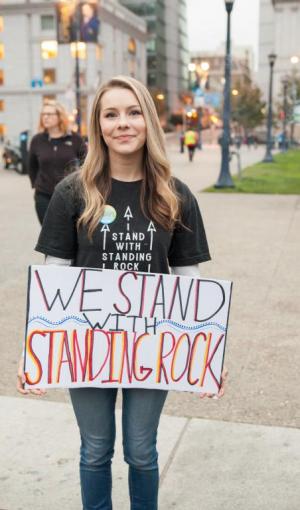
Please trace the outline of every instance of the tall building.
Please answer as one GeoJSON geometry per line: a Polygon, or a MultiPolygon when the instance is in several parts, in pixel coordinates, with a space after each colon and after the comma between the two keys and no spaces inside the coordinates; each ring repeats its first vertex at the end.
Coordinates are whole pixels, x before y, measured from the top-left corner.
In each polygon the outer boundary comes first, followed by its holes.
{"type": "Polygon", "coordinates": [[[147,24],[148,39],[147,46],[147,84],[160,110],[159,102],[163,101],[169,113],[173,113],[180,110],[181,103],[180,98],[181,93],[187,90],[188,86],[188,68],[189,58],[187,32],[186,0],[119,0],[121,4],[125,6],[136,14],[144,18],[147,24]]]}
{"type": "Polygon", "coordinates": [[[277,97],[280,93],[282,89],[281,81],[284,76],[300,73],[300,0],[260,0],[260,19],[259,42],[259,68],[257,78],[258,83],[267,98],[270,71],[268,55],[274,52],[277,56],[274,69],[274,96],[277,97]]]}
{"type": "MultiPolygon", "coordinates": [[[[198,88],[198,97],[203,97],[202,102],[214,108],[220,108],[223,100],[225,61],[225,48],[220,48],[213,52],[207,52],[195,51],[191,53],[191,63],[195,64],[195,70],[190,72],[190,84],[192,88],[198,88]]],[[[238,94],[238,87],[251,82],[251,67],[252,55],[250,49],[239,47],[234,47],[231,62],[231,84],[232,92],[238,94]]]]}
{"type": "MultiPolygon", "coordinates": [[[[33,134],[37,129],[39,113],[44,100],[49,98],[56,99],[65,105],[71,117],[75,115],[75,43],[67,44],[58,44],[56,26],[56,13],[55,2],[44,0],[8,0],[1,5],[0,28],[0,133],[12,141],[16,140],[21,131],[28,130],[33,134]]],[[[131,12],[114,0],[105,0],[105,2],[98,2],[99,32],[95,42],[78,43],[80,74],[82,120],[83,135],[86,133],[89,113],[96,89],[100,83],[117,74],[131,75],[146,83],[146,51],[147,31],[145,21],[131,12]]]]}

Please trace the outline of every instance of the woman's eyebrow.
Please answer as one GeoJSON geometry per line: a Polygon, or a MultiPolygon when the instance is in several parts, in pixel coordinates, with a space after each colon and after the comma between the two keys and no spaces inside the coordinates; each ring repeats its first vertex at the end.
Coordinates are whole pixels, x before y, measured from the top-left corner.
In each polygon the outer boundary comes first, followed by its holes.
{"type": "MultiPolygon", "coordinates": [[[[140,108],[140,105],[136,104],[132,105],[129,106],[125,108],[127,109],[134,108],[140,108]]],[[[102,111],[111,110],[118,110],[118,108],[116,107],[108,107],[106,108],[102,111]]]]}

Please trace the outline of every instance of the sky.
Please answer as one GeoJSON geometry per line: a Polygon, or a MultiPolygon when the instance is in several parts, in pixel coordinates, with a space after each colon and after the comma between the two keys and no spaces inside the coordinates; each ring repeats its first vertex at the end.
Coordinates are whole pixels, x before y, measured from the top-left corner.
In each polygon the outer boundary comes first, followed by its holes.
{"type": "MultiPolygon", "coordinates": [[[[191,51],[199,50],[200,51],[206,50],[213,51],[225,41],[226,33],[226,13],[224,0],[187,0],[187,13],[188,25],[189,47],[191,51]]],[[[256,62],[257,63],[259,22],[259,0],[235,0],[232,15],[232,40],[235,45],[248,46],[253,47],[256,62]]]]}

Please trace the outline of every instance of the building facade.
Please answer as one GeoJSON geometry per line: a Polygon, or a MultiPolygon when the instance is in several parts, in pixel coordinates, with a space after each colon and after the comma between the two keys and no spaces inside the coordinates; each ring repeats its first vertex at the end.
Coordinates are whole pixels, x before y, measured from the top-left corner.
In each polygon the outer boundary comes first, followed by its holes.
{"type": "Polygon", "coordinates": [[[268,91],[270,70],[268,55],[274,52],[277,56],[274,68],[274,97],[278,97],[282,92],[282,78],[286,75],[300,75],[300,0],[260,0],[260,19],[259,42],[259,68],[257,77],[257,81],[264,94],[266,99],[268,95],[268,91]]]}
{"type": "Polygon", "coordinates": [[[169,113],[179,112],[181,105],[180,97],[182,92],[187,90],[188,86],[188,68],[189,58],[187,32],[186,0],[119,0],[121,4],[125,6],[133,12],[141,17],[146,21],[148,34],[147,51],[147,84],[157,105],[159,111],[165,110],[169,113]],[[159,104],[160,100],[163,104],[159,104]]]}
{"type": "MultiPolygon", "coordinates": [[[[196,91],[196,95],[202,99],[202,103],[217,109],[221,108],[223,99],[225,64],[225,49],[221,48],[213,52],[191,52],[192,71],[190,71],[190,88],[196,91]]],[[[233,94],[238,94],[238,90],[239,86],[244,85],[250,82],[252,74],[251,67],[253,61],[252,57],[251,50],[247,48],[238,47],[233,49],[231,63],[231,88],[233,94]]]]}
{"type": "MultiPolygon", "coordinates": [[[[40,109],[45,99],[56,99],[65,105],[70,115],[70,121],[76,115],[75,86],[75,59],[76,43],[64,44],[57,43],[55,2],[31,0],[17,2],[12,0],[1,6],[0,27],[0,135],[15,142],[21,130],[29,130],[32,135],[37,128],[40,109]]],[[[98,11],[100,23],[99,35],[95,43],[78,43],[80,78],[82,121],[82,133],[86,134],[89,114],[95,91],[102,82],[117,74],[132,75],[146,84],[146,51],[147,31],[145,21],[113,0],[107,0],[99,4],[98,11]]]]}

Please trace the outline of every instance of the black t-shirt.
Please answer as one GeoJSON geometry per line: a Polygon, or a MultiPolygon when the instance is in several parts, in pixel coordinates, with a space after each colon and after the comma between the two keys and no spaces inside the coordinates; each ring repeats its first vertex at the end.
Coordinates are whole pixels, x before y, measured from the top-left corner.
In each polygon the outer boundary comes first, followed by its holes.
{"type": "Polygon", "coordinates": [[[28,160],[29,175],[32,187],[37,191],[51,196],[57,183],[61,181],[67,175],[76,169],[83,160],[86,152],[86,147],[82,138],[76,133],[68,133],[62,137],[54,138],[50,138],[47,132],[37,134],[33,137],[30,146],[28,160]]]}
{"type": "Polygon", "coordinates": [[[81,228],[77,231],[76,222],[82,211],[83,205],[79,190],[77,173],[69,176],[57,185],[46,214],[37,245],[35,249],[47,255],[68,259],[73,259],[74,266],[160,273],[169,273],[169,267],[191,265],[210,260],[210,256],[203,224],[197,201],[187,186],[175,178],[175,185],[182,201],[182,222],[184,226],[180,225],[174,228],[173,232],[169,232],[143,215],[140,205],[140,191],[142,181],[126,182],[112,179],[112,188],[105,207],[105,211],[93,235],[92,242],[88,238],[86,228],[81,228]]]}

